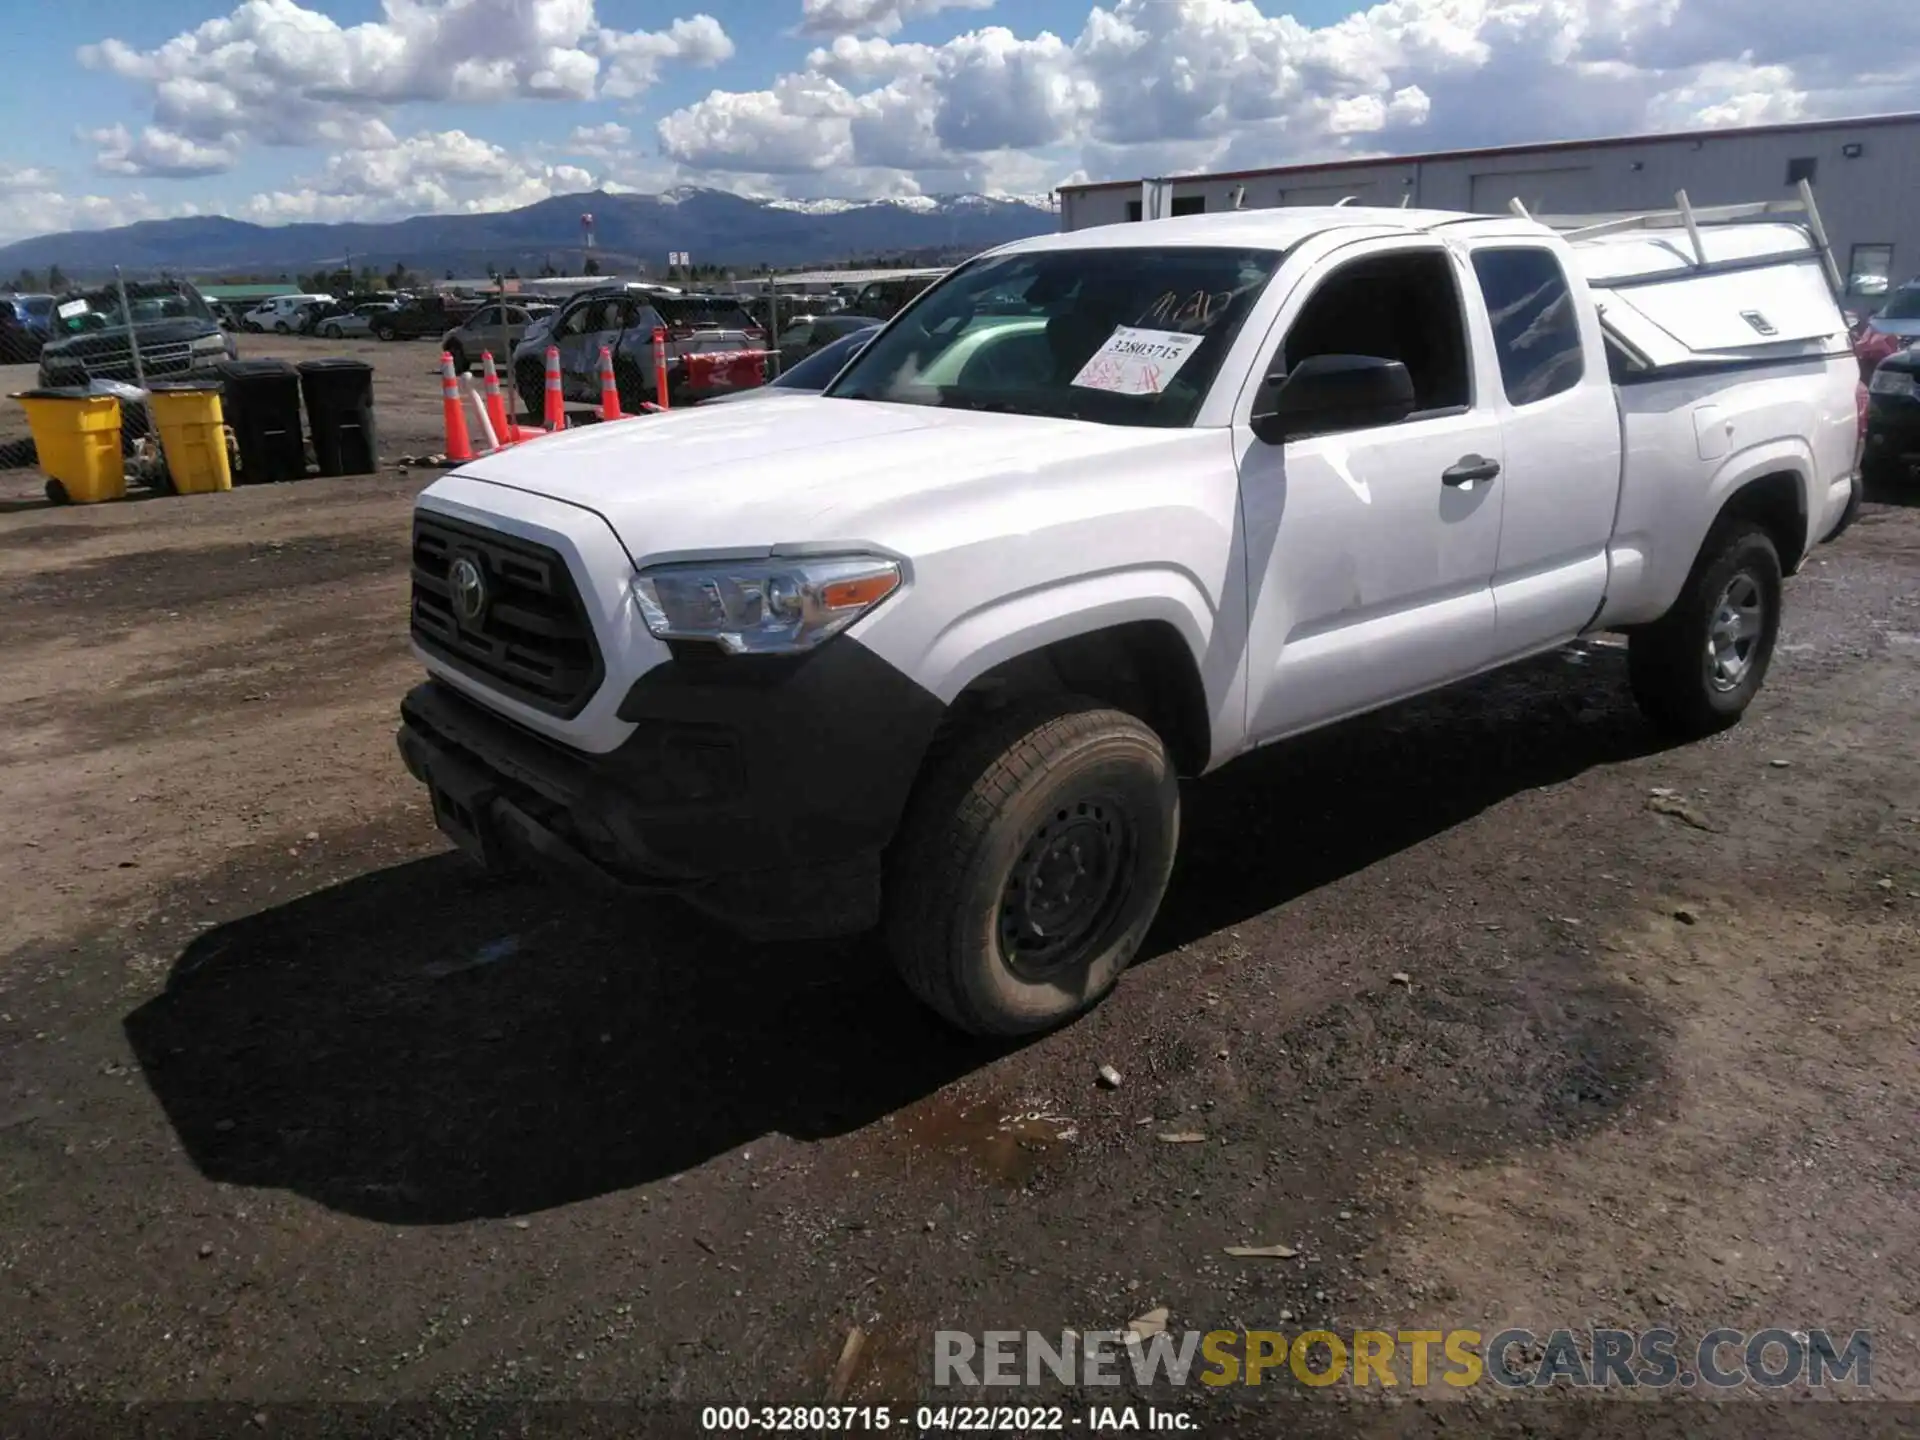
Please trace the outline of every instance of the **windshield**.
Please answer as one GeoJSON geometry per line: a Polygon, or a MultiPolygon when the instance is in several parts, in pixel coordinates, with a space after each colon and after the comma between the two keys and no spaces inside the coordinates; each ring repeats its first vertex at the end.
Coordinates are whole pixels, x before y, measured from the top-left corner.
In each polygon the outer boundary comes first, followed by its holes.
{"type": "Polygon", "coordinates": [[[24,307],[28,315],[35,318],[45,318],[51,313],[53,302],[51,296],[39,296],[25,298],[24,307]]]}
{"type": "Polygon", "coordinates": [[[1920,319],[1920,286],[1901,288],[1878,313],[1877,318],[1897,320],[1909,320],[1920,319]]]}
{"type": "Polygon", "coordinates": [[[1283,257],[1278,251],[1229,248],[1129,247],[1018,253],[969,264],[942,281],[868,348],[828,392],[832,397],[1080,419],[1109,424],[1174,427],[1190,424],[1238,331],[1283,257]]]}
{"type": "MultiPolygon", "coordinates": [[[[214,323],[213,316],[197,292],[171,284],[128,282],[124,289],[134,322],[141,325],[165,320],[194,319],[214,323]]],[[[128,328],[127,314],[121,308],[119,287],[108,287],[66,297],[54,305],[55,323],[65,334],[80,334],[103,330],[128,328]]]]}
{"type": "Polygon", "coordinates": [[[878,327],[870,326],[853,332],[834,341],[787,369],[771,384],[775,387],[817,391],[822,390],[857,351],[876,333],[878,327]]]}

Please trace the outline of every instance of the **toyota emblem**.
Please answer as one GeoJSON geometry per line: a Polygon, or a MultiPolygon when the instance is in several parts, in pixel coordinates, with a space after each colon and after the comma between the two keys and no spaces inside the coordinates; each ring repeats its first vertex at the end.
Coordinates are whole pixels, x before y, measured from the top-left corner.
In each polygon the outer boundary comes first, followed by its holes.
{"type": "Polygon", "coordinates": [[[452,603],[458,619],[468,625],[477,624],[484,614],[488,600],[485,577],[479,565],[472,559],[463,556],[456,559],[450,568],[449,579],[452,603]]]}

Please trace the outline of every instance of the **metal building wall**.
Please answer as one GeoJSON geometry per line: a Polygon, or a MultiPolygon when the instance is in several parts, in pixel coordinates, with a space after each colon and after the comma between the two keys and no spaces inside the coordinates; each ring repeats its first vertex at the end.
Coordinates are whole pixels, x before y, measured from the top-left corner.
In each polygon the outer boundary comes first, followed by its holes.
{"type": "MultiPolygon", "coordinates": [[[[1843,275],[1870,256],[1863,247],[1892,246],[1892,284],[1920,275],[1920,116],[1794,131],[1703,132],[1530,151],[1469,152],[1423,160],[1364,162],[1232,176],[1183,178],[1172,181],[1174,200],[1202,197],[1208,212],[1231,209],[1234,190],[1243,187],[1245,208],[1331,203],[1350,193],[1357,204],[1397,206],[1404,195],[1414,207],[1500,212],[1517,196],[1529,209],[1562,215],[1669,208],[1681,188],[1698,206],[1793,197],[1788,168],[1794,161],[1812,161],[1815,194],[1843,275]]],[[[1060,210],[1063,230],[1125,221],[1142,193],[1135,185],[1063,189],[1060,210]]]]}

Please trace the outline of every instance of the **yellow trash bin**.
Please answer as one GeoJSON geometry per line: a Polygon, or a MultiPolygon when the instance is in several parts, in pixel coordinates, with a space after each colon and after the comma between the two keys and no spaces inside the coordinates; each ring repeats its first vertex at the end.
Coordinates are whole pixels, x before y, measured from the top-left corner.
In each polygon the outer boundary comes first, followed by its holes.
{"type": "Polygon", "coordinates": [[[159,437],[174,493],[193,494],[231,490],[232,480],[225,434],[219,382],[163,381],[149,385],[151,415],[159,437]]]}
{"type": "Polygon", "coordinates": [[[48,476],[47,495],[57,503],[93,503],[125,497],[125,481],[121,445],[121,409],[118,397],[93,393],[82,387],[50,387],[18,393],[10,397],[19,401],[26,413],[41,470],[48,476]]]}

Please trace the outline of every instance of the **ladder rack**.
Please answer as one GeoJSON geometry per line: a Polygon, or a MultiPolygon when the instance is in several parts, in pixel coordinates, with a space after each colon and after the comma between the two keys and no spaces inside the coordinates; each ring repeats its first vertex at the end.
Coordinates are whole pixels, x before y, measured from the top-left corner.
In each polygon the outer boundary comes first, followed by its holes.
{"type": "Polygon", "coordinates": [[[1696,269],[1710,265],[1701,237],[1701,227],[1761,221],[1771,217],[1801,216],[1830,285],[1836,295],[1845,289],[1809,181],[1798,181],[1798,198],[1707,207],[1693,207],[1684,189],[1676,193],[1674,209],[1619,216],[1595,222],[1589,217],[1555,217],[1531,214],[1517,197],[1509,202],[1512,214],[1558,230],[1570,242],[1635,231],[1682,228],[1687,232],[1696,269]]]}

